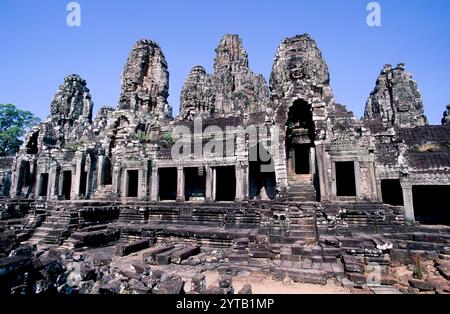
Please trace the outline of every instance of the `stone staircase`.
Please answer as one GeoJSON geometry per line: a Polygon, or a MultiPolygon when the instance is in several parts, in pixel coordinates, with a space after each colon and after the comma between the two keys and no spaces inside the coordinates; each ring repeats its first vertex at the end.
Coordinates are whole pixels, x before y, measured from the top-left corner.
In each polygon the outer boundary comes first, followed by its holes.
{"type": "Polygon", "coordinates": [[[58,209],[52,209],[47,211],[47,216],[45,220],[40,227],[37,228],[27,243],[34,244],[45,245],[43,246],[61,245],[63,241],[69,237],[72,231],[78,227],[79,220],[78,211],[71,209],[66,209],[62,207],[58,209]]]}
{"type": "Polygon", "coordinates": [[[315,243],[317,239],[316,220],[314,216],[309,216],[304,214],[300,212],[293,212],[289,214],[289,242],[294,243],[292,242],[303,241],[307,243],[315,243]]]}
{"type": "Polygon", "coordinates": [[[302,180],[300,181],[290,182],[289,184],[288,195],[288,200],[291,202],[312,202],[317,201],[317,194],[315,189],[311,181],[302,180]]]}

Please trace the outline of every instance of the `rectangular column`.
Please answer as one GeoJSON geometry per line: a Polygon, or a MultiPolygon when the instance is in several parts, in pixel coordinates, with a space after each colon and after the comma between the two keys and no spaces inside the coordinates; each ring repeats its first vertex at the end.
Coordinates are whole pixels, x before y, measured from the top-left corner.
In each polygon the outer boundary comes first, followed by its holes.
{"type": "Polygon", "coordinates": [[[215,202],[216,198],[217,185],[216,178],[217,180],[217,175],[216,168],[212,168],[212,198],[215,202]]]}
{"type": "Polygon", "coordinates": [[[144,172],[141,168],[138,172],[138,198],[143,198],[141,197],[145,196],[145,191],[146,185],[144,179],[144,172]]]}
{"type": "Polygon", "coordinates": [[[404,205],[405,215],[405,220],[409,222],[415,222],[414,208],[413,199],[412,186],[410,185],[405,183],[401,183],[403,194],[404,205]]]}
{"type": "Polygon", "coordinates": [[[178,167],[177,170],[177,201],[185,201],[185,183],[184,168],[182,167],[178,167]]]}
{"type": "Polygon", "coordinates": [[[157,167],[153,167],[152,169],[151,180],[151,193],[150,198],[151,196],[151,201],[158,201],[159,199],[159,186],[158,169],[157,167]]]}
{"type": "Polygon", "coordinates": [[[104,173],[103,175],[105,164],[105,156],[102,155],[98,157],[98,161],[97,176],[97,187],[99,188],[104,185],[104,173]]]}
{"type": "Polygon", "coordinates": [[[51,199],[57,199],[58,193],[58,189],[59,185],[58,178],[59,176],[57,168],[53,167],[50,169],[49,182],[49,190],[48,197],[51,199]]]}
{"type": "Polygon", "coordinates": [[[241,165],[236,165],[235,169],[236,185],[236,196],[235,200],[237,201],[241,201],[244,199],[243,190],[243,169],[241,165]]]}
{"type": "Polygon", "coordinates": [[[205,195],[205,199],[206,201],[210,201],[214,200],[213,195],[213,172],[211,167],[206,166],[206,180],[205,195]]]}
{"type": "Polygon", "coordinates": [[[13,197],[16,197],[21,195],[22,183],[23,179],[22,174],[22,162],[21,160],[17,160],[16,167],[14,174],[14,185],[12,190],[14,191],[13,193],[13,197]]]}
{"type": "Polygon", "coordinates": [[[84,171],[83,166],[84,164],[82,155],[78,155],[76,160],[75,177],[73,181],[74,181],[74,193],[75,199],[79,199],[81,195],[80,191],[81,183],[81,177],[82,171],[84,171]]]}

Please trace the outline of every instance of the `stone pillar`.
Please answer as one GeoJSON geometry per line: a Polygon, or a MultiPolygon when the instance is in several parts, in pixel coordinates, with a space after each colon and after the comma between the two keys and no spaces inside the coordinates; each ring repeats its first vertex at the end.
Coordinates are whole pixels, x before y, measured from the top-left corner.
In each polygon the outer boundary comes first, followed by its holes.
{"type": "Polygon", "coordinates": [[[40,173],[38,173],[36,177],[36,181],[35,196],[36,198],[40,197],[41,192],[42,180],[42,174],[40,173]]]}
{"type": "Polygon", "coordinates": [[[146,186],[144,178],[144,171],[143,169],[139,169],[138,174],[138,198],[143,198],[141,197],[145,196],[145,192],[146,186]]]}
{"type": "Polygon", "coordinates": [[[79,199],[81,195],[80,191],[81,183],[81,178],[82,172],[85,170],[83,169],[84,163],[84,158],[83,154],[78,154],[76,158],[75,177],[73,181],[74,181],[74,199],[79,199]]]}
{"type": "Polygon", "coordinates": [[[113,170],[113,176],[112,180],[113,188],[113,192],[118,196],[121,188],[121,167],[119,164],[115,164],[113,170]]]}
{"type": "Polygon", "coordinates": [[[213,168],[212,171],[212,199],[215,200],[216,200],[216,196],[217,184],[216,182],[217,176],[216,168],[213,168]]]}
{"type": "Polygon", "coordinates": [[[362,196],[361,177],[361,173],[360,164],[358,160],[354,160],[354,168],[355,178],[356,196],[357,198],[361,198],[362,196]]]}
{"type": "MultiPolygon", "coordinates": [[[[249,199],[249,166],[248,164],[244,164],[242,170],[243,175],[242,188],[242,194],[244,199],[249,199]]],[[[273,160],[272,161],[273,163],[273,160]]]]}
{"type": "Polygon", "coordinates": [[[178,167],[177,170],[177,201],[185,201],[185,183],[184,168],[182,167],[178,167]]]}
{"type": "Polygon", "coordinates": [[[414,222],[415,220],[414,207],[413,200],[412,185],[405,182],[401,182],[402,189],[403,193],[404,204],[405,216],[405,220],[408,222],[414,222]]]}
{"type": "Polygon", "coordinates": [[[235,168],[236,186],[236,193],[235,200],[237,201],[241,201],[244,199],[243,192],[243,169],[241,164],[237,164],[235,168]]]}
{"type": "Polygon", "coordinates": [[[57,167],[53,167],[50,169],[49,182],[49,192],[48,197],[51,199],[57,199],[59,194],[59,171],[57,167]]]}
{"type": "Polygon", "coordinates": [[[15,197],[19,196],[21,195],[21,191],[22,181],[23,179],[21,175],[21,171],[22,167],[21,166],[22,162],[19,158],[16,163],[16,168],[14,172],[13,182],[14,181],[12,192],[13,190],[12,196],[15,197]]]}
{"type": "Polygon", "coordinates": [[[206,167],[205,169],[206,173],[206,178],[205,195],[205,199],[206,201],[210,201],[214,200],[213,195],[213,171],[211,167],[207,166],[206,167]]]}
{"type": "Polygon", "coordinates": [[[97,178],[97,187],[100,188],[102,187],[104,182],[103,181],[104,176],[105,160],[106,157],[104,155],[100,155],[98,158],[97,178]]]}
{"type": "Polygon", "coordinates": [[[61,168],[58,174],[58,179],[57,183],[58,185],[58,190],[57,199],[63,199],[63,188],[64,174],[64,170],[62,169],[61,168]]]}
{"type": "Polygon", "coordinates": [[[151,194],[150,192],[151,201],[158,201],[159,199],[159,187],[158,168],[154,166],[152,167],[151,182],[151,194]]]}
{"type": "Polygon", "coordinates": [[[326,201],[330,200],[331,196],[329,187],[330,185],[327,168],[328,162],[327,153],[323,144],[319,144],[321,145],[316,145],[316,155],[318,174],[319,178],[320,190],[321,201],[326,201]]]}

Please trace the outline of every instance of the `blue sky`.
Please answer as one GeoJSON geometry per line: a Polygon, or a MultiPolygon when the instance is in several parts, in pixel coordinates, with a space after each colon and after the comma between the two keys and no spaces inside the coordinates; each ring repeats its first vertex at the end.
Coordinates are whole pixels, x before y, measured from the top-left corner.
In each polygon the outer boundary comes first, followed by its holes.
{"type": "Polygon", "coordinates": [[[384,64],[406,63],[406,69],[412,72],[424,99],[425,111],[431,123],[439,124],[446,105],[450,102],[450,0],[380,0],[383,24],[378,28],[368,27],[366,23],[368,0],[226,0],[221,1],[205,0],[78,0],[82,10],[82,25],[78,29],[66,26],[66,5],[71,1],[59,0],[0,0],[0,103],[12,103],[45,119],[49,112],[52,97],[66,75],[76,73],[86,79],[95,103],[95,113],[101,105],[116,106],[120,91],[120,76],[130,49],[138,39],[149,38],[158,42],[164,51],[170,70],[170,105],[178,112],[180,90],[192,66],[200,64],[212,71],[216,46],[224,33],[236,33],[241,35],[248,54],[252,71],[263,74],[268,81],[277,46],[284,38],[298,34],[309,33],[317,42],[329,67],[336,101],[345,104],[358,116],[362,116],[366,100],[384,64]]]}

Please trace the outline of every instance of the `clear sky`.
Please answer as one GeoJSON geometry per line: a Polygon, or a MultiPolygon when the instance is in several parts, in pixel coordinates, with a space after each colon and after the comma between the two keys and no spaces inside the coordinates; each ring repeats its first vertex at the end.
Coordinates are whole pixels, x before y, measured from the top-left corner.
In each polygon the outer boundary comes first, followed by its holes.
{"type": "Polygon", "coordinates": [[[359,117],[363,115],[366,100],[384,64],[406,63],[406,70],[412,72],[424,99],[425,111],[431,123],[439,124],[446,105],[450,103],[450,0],[379,0],[381,7],[381,27],[371,28],[366,23],[368,12],[365,8],[371,0],[198,0],[77,0],[81,7],[81,27],[67,27],[67,0],[0,0],[0,103],[12,103],[21,108],[29,110],[43,119],[47,118],[52,97],[66,75],[76,73],[86,79],[95,103],[95,113],[101,105],[116,106],[120,91],[120,76],[128,54],[134,43],[141,38],[149,38],[158,42],[164,51],[170,70],[170,93],[169,102],[177,114],[181,88],[192,66],[200,64],[212,71],[215,49],[224,33],[236,33],[242,36],[253,71],[264,75],[268,81],[276,49],[284,38],[298,34],[309,33],[317,42],[329,67],[332,85],[337,102],[345,104],[359,117]]]}

